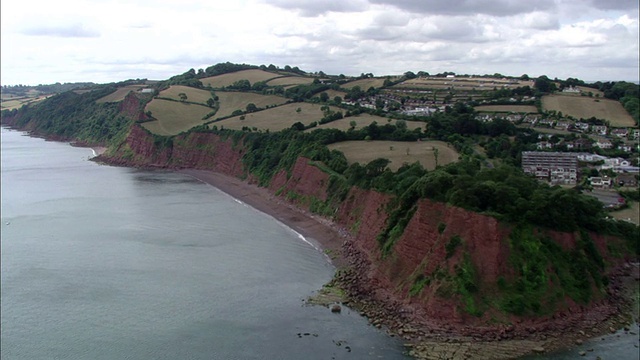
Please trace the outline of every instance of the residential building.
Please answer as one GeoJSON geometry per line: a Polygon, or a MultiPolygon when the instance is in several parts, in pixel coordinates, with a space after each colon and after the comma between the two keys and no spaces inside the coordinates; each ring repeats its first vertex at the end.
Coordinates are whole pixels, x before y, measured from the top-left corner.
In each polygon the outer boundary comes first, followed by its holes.
{"type": "Polygon", "coordinates": [[[540,180],[548,181],[553,184],[576,184],[578,175],[578,159],[575,153],[559,152],[549,152],[527,151],[522,153],[522,168],[525,173],[533,175],[540,180]]]}

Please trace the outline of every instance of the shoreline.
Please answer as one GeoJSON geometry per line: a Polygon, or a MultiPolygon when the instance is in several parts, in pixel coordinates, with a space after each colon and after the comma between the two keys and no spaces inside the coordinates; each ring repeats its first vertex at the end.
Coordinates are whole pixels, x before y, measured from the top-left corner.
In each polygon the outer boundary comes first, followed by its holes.
{"type": "Polygon", "coordinates": [[[308,299],[307,304],[329,307],[335,303],[344,304],[368,319],[370,325],[385,331],[387,335],[403,341],[408,354],[416,359],[459,358],[473,358],[479,356],[488,358],[505,359],[532,356],[550,356],[559,351],[575,351],[578,357],[582,342],[595,341],[605,334],[633,335],[638,329],[638,314],[628,300],[638,283],[638,264],[616,275],[616,293],[610,304],[600,304],[593,310],[595,314],[585,313],[580,314],[580,320],[572,319],[568,314],[549,323],[568,324],[561,328],[542,330],[518,326],[521,330],[507,330],[497,327],[483,336],[466,335],[456,326],[443,326],[439,324],[426,323],[406,313],[405,304],[398,303],[388,304],[379,303],[371,297],[354,288],[361,276],[357,268],[363,269],[357,250],[349,242],[350,234],[326,219],[310,213],[276,196],[268,189],[238,178],[209,170],[180,169],[176,172],[187,175],[212,186],[234,198],[272,217],[320,246],[319,251],[323,252],[337,269],[334,278],[324,287],[308,299]],[[346,296],[335,295],[344,291],[346,296]],[[612,314],[604,314],[615,308],[612,314]]]}
{"type": "MultiPolygon", "coordinates": [[[[411,311],[402,300],[376,301],[375,295],[359,287],[366,284],[367,263],[360,257],[360,253],[349,240],[350,234],[330,221],[302,209],[273,194],[270,190],[239,178],[210,170],[190,169],[180,169],[165,167],[139,166],[143,169],[162,169],[187,175],[212,186],[249,206],[270,216],[320,246],[319,251],[324,253],[336,269],[335,277],[328,285],[346,290],[347,297],[335,300],[343,303],[366,318],[370,324],[403,341],[410,355],[418,359],[461,358],[492,358],[499,359],[516,358],[536,354],[549,358],[558,350],[575,351],[576,355],[582,341],[595,340],[605,334],[622,334],[625,327],[631,327],[631,332],[625,329],[624,334],[636,336],[638,325],[637,305],[631,305],[623,293],[626,288],[621,280],[632,280],[631,285],[637,290],[639,276],[637,261],[628,270],[633,274],[623,274],[620,270],[615,273],[615,284],[610,285],[610,298],[597,304],[587,312],[577,309],[577,313],[567,311],[550,320],[517,322],[515,326],[494,326],[474,329],[454,324],[434,323],[411,311]]],[[[27,131],[28,135],[54,141],[64,141],[73,146],[89,147],[89,144],[81,144],[43,136],[35,136],[27,131]]],[[[90,160],[110,165],[133,167],[128,165],[104,162],[99,158],[90,160]]],[[[589,355],[603,355],[595,352],[589,355]]]]}
{"type": "Polygon", "coordinates": [[[178,173],[187,175],[214,187],[230,196],[275,219],[318,246],[312,245],[328,257],[330,261],[338,270],[350,264],[342,252],[342,247],[347,235],[346,231],[338,228],[333,224],[299,208],[277,197],[267,189],[234,177],[208,170],[186,169],[178,169],[178,173]]]}

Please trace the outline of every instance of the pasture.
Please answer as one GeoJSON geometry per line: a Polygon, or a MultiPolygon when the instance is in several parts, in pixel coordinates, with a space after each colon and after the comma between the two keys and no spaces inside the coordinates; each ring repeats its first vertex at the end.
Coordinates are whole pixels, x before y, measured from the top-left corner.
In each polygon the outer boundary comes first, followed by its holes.
{"type": "Polygon", "coordinates": [[[97,100],[96,101],[97,103],[116,102],[122,101],[130,91],[137,91],[146,86],[147,85],[129,85],[117,89],[116,91],[97,100]]]}
{"type": "Polygon", "coordinates": [[[282,97],[271,95],[264,95],[252,93],[234,92],[227,92],[219,91],[215,93],[219,98],[220,105],[219,109],[214,118],[219,118],[229,116],[236,110],[240,110],[245,111],[248,104],[251,103],[255,104],[259,108],[266,108],[267,106],[280,105],[286,103],[287,99],[282,97]]]}
{"type": "Polygon", "coordinates": [[[451,147],[444,142],[440,141],[423,141],[409,142],[387,141],[347,141],[328,145],[329,149],[342,151],[346,157],[349,164],[358,163],[365,165],[369,162],[378,158],[386,158],[392,162],[387,167],[393,171],[397,171],[404,163],[411,164],[417,161],[427,170],[432,170],[436,168],[436,153],[437,155],[437,165],[441,166],[458,161],[459,154],[451,147]]]}
{"type": "Polygon", "coordinates": [[[44,95],[32,97],[31,96],[23,97],[13,97],[7,96],[6,99],[8,100],[2,99],[0,102],[0,109],[3,110],[7,109],[8,110],[18,109],[25,105],[35,103],[45,99],[54,95],[49,95],[44,95]]]}
{"type": "Polygon", "coordinates": [[[315,78],[310,77],[292,76],[286,76],[284,77],[279,77],[268,81],[267,84],[269,86],[287,86],[296,85],[311,84],[315,78]]]}
{"type": "Polygon", "coordinates": [[[636,125],[633,119],[618,101],[602,98],[598,99],[590,97],[557,95],[547,95],[542,97],[542,106],[545,111],[554,110],[573,117],[586,119],[593,117],[609,121],[611,126],[618,127],[631,127],[636,125]]]}
{"type": "Polygon", "coordinates": [[[536,107],[532,105],[483,105],[474,107],[474,110],[481,112],[497,112],[518,113],[529,113],[533,114],[538,112],[536,107]]]}
{"type": "MultiPolygon", "coordinates": [[[[243,127],[256,128],[260,130],[279,131],[291,127],[294,123],[299,122],[307,125],[314,121],[318,121],[325,115],[320,109],[323,105],[304,103],[292,103],[244,115],[244,120],[240,120],[241,116],[234,117],[214,122],[209,125],[209,127],[216,126],[220,129],[223,125],[225,129],[242,129],[243,127]],[[300,108],[299,112],[296,110],[300,108]]],[[[330,107],[334,111],[338,111],[343,110],[336,107],[330,107]]]]}
{"type": "MultiPolygon", "coordinates": [[[[353,121],[356,123],[355,130],[368,126],[375,121],[380,126],[384,125],[388,123],[396,125],[396,120],[391,120],[389,123],[388,119],[383,117],[362,113],[357,116],[353,116],[341,119],[328,123],[319,125],[314,128],[306,130],[311,131],[315,129],[338,129],[344,131],[351,129],[351,122],[353,121]]],[[[417,121],[405,121],[409,130],[413,130],[417,128],[425,129],[426,123],[417,121]]]]}
{"type": "Polygon", "coordinates": [[[270,80],[281,76],[281,75],[257,69],[250,69],[231,73],[228,73],[200,79],[204,86],[210,86],[214,88],[219,88],[231,85],[235,82],[241,80],[248,80],[252,85],[257,82],[270,80]]]}
{"type": "Polygon", "coordinates": [[[198,89],[192,87],[177,85],[173,85],[168,88],[160,92],[158,96],[161,97],[168,98],[180,101],[179,93],[184,93],[187,97],[186,101],[199,103],[205,105],[208,99],[212,98],[211,92],[206,90],[198,89]]]}
{"type": "Polygon", "coordinates": [[[211,108],[195,104],[184,103],[167,100],[158,99],[154,99],[145,106],[145,111],[151,111],[153,117],[158,120],[142,123],[142,126],[155,134],[165,136],[178,134],[195,126],[203,124],[203,117],[212,110],[211,108]]]}
{"type": "MultiPolygon", "coordinates": [[[[370,87],[379,88],[383,87],[384,82],[387,78],[367,78],[365,79],[361,79],[349,82],[340,86],[343,88],[350,89],[358,85],[362,90],[367,91],[370,87]]],[[[393,80],[393,76],[391,79],[393,80]]]]}

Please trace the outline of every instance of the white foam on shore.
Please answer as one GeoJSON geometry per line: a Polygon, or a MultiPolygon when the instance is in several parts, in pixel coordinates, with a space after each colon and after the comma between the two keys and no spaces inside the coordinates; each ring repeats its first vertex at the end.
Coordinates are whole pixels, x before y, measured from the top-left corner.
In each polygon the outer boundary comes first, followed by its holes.
{"type": "Polygon", "coordinates": [[[317,251],[323,254],[330,264],[331,262],[330,257],[324,252],[320,246],[309,240],[303,235],[295,230],[272,215],[251,206],[227,193],[213,185],[193,175],[185,174],[215,189],[219,192],[228,197],[234,200],[235,202],[253,210],[259,212],[268,217],[269,217],[283,227],[295,234],[302,241],[310,246],[317,251]]]}

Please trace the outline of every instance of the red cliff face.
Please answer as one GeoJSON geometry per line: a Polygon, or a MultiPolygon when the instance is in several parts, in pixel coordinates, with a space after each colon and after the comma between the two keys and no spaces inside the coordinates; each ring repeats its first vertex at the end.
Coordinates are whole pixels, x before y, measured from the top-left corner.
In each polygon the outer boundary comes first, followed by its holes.
{"type": "Polygon", "coordinates": [[[120,103],[118,108],[120,113],[130,118],[135,121],[147,121],[151,119],[145,114],[143,110],[143,106],[139,98],[134,92],[130,92],[120,103]]]}
{"type": "Polygon", "coordinates": [[[284,196],[289,192],[293,192],[299,195],[306,196],[310,196],[325,201],[327,197],[326,189],[328,185],[329,175],[324,172],[317,167],[310,164],[308,159],[302,157],[298,158],[291,171],[291,176],[287,177],[287,172],[283,170],[276,174],[272,180],[269,187],[274,191],[280,191],[284,196]]]}

